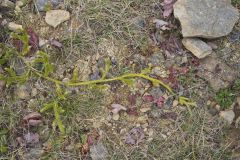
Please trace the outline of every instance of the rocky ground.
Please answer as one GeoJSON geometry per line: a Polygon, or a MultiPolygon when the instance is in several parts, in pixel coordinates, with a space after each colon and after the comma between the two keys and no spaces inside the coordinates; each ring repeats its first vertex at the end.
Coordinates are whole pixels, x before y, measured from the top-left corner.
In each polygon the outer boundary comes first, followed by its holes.
{"type": "Polygon", "coordinates": [[[240,159],[240,131],[239,127],[240,105],[240,22],[239,18],[240,0],[151,0],[147,1],[137,0],[112,1],[106,0],[91,1],[61,0],[0,0],[0,159],[90,159],[94,160],[117,159],[143,160],[182,159],[240,159]]]}

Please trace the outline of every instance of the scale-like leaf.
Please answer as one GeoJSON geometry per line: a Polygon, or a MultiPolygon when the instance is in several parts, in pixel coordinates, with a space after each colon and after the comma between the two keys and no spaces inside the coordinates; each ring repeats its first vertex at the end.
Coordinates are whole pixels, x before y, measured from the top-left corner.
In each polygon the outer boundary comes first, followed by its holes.
{"type": "Polygon", "coordinates": [[[135,82],[135,79],[129,78],[122,78],[121,81],[129,86],[133,86],[135,82]]]}
{"type": "Polygon", "coordinates": [[[108,58],[106,58],[105,61],[105,68],[101,70],[102,74],[102,78],[100,79],[105,79],[108,73],[111,68],[111,60],[108,58]]]}
{"type": "Polygon", "coordinates": [[[42,64],[44,72],[43,75],[47,77],[49,74],[53,72],[54,68],[52,64],[50,64],[49,57],[50,56],[46,53],[42,51],[38,51],[38,52],[37,54],[41,57],[39,57],[34,60],[35,65],[42,64]]]}

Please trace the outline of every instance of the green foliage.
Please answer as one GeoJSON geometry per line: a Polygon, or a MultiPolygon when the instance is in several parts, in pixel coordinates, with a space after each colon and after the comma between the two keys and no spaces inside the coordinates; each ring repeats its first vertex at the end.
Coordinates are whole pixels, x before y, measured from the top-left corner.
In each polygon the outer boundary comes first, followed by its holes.
{"type": "Polygon", "coordinates": [[[227,88],[228,89],[222,89],[218,91],[215,97],[215,99],[219,104],[222,108],[222,109],[226,109],[230,107],[233,103],[235,98],[235,95],[231,89],[227,88]]]}
{"type": "Polygon", "coordinates": [[[121,79],[122,83],[126,84],[131,87],[131,85],[132,87],[135,82],[135,79],[131,78],[123,78],[121,79]]]}
{"type": "Polygon", "coordinates": [[[106,58],[105,61],[105,68],[103,69],[101,69],[102,77],[101,79],[105,79],[107,75],[108,74],[110,69],[111,69],[111,60],[108,58],[106,58]]]}
{"type": "Polygon", "coordinates": [[[60,107],[58,101],[54,101],[49,103],[44,104],[44,107],[39,111],[42,113],[47,112],[45,111],[53,110],[54,114],[54,120],[52,124],[53,128],[55,129],[57,126],[59,130],[60,130],[61,134],[65,134],[65,128],[61,119],[61,118],[60,114],[64,112],[64,111],[61,106],[60,107]]]}
{"type": "MultiPolygon", "coordinates": [[[[23,83],[28,80],[32,72],[36,75],[49,81],[54,83],[56,87],[54,100],[52,102],[44,104],[44,105],[40,112],[44,112],[52,110],[54,114],[54,120],[52,124],[54,129],[57,126],[61,133],[65,135],[65,128],[61,119],[61,115],[64,111],[60,103],[61,101],[65,100],[67,95],[66,91],[64,91],[63,87],[76,86],[76,87],[83,86],[95,87],[110,82],[116,81],[120,81],[130,86],[134,84],[136,78],[142,78],[147,80],[151,82],[155,87],[160,85],[168,91],[175,96],[176,95],[169,86],[160,80],[150,77],[149,74],[151,71],[151,66],[141,71],[141,73],[126,73],[122,75],[110,78],[107,77],[108,74],[111,68],[111,61],[109,58],[105,59],[105,67],[101,71],[102,75],[101,79],[81,82],[76,82],[78,79],[78,69],[74,70],[72,80],[69,82],[63,82],[56,79],[50,77],[50,75],[54,70],[53,66],[50,62],[48,54],[42,51],[37,51],[38,57],[31,62],[26,61],[23,56],[27,54],[30,50],[29,43],[29,38],[26,31],[24,30],[18,33],[12,33],[12,37],[19,40],[23,43],[23,49],[20,54],[16,54],[20,58],[21,58],[27,67],[27,72],[23,75],[17,76],[14,70],[10,67],[5,69],[9,76],[0,75],[0,80],[3,80],[7,82],[7,85],[10,85],[14,83],[23,83]]],[[[189,109],[189,106],[196,106],[196,104],[188,99],[189,98],[181,97],[179,99],[180,104],[187,106],[189,109]]],[[[2,63],[6,63],[11,57],[15,51],[10,50],[8,49],[3,58],[2,63]]]]}
{"type": "Polygon", "coordinates": [[[0,65],[2,65],[8,62],[10,58],[11,59],[13,57],[16,52],[15,50],[1,43],[0,44],[0,52],[1,50],[0,57],[0,65]]]}
{"type": "Polygon", "coordinates": [[[226,109],[230,107],[231,107],[232,103],[233,104],[236,97],[239,96],[240,92],[240,79],[237,79],[232,86],[232,87],[224,89],[219,90],[216,94],[215,99],[219,104],[222,108],[222,109],[226,109]]]}
{"type": "Polygon", "coordinates": [[[234,84],[232,88],[232,90],[233,90],[235,94],[239,95],[240,93],[240,79],[237,79],[234,84]]]}
{"type": "Polygon", "coordinates": [[[77,67],[75,68],[74,68],[72,77],[71,82],[77,82],[78,80],[79,75],[78,72],[79,71],[77,67]]]}
{"type": "Polygon", "coordinates": [[[30,50],[31,47],[29,45],[29,37],[26,31],[27,30],[23,30],[21,31],[20,29],[19,33],[16,33],[12,32],[11,36],[16,39],[21,41],[23,44],[23,48],[20,54],[20,55],[24,56],[28,54],[30,50]]]}
{"type": "Polygon", "coordinates": [[[56,91],[57,97],[61,100],[67,99],[65,97],[67,94],[68,93],[64,91],[58,83],[55,83],[56,87],[56,91]]]}
{"type": "Polygon", "coordinates": [[[190,99],[182,96],[180,96],[179,99],[179,104],[183,106],[186,106],[188,110],[190,115],[192,116],[192,112],[190,107],[196,107],[197,106],[196,102],[191,101],[190,99]]]}
{"type": "Polygon", "coordinates": [[[5,68],[6,73],[7,71],[8,76],[4,76],[3,74],[0,74],[0,80],[1,80],[5,81],[7,86],[18,83],[21,84],[25,83],[29,78],[29,72],[26,73],[22,75],[16,75],[16,72],[12,69],[14,68],[9,67],[11,68],[5,68]]]}
{"type": "Polygon", "coordinates": [[[5,129],[0,129],[0,154],[3,154],[7,152],[8,150],[7,143],[8,145],[7,140],[7,135],[8,131],[5,129]]]}
{"type": "MultiPolygon", "coordinates": [[[[59,129],[62,134],[65,134],[65,128],[63,124],[61,119],[60,114],[64,112],[64,111],[61,106],[59,106],[58,102],[54,101],[53,104],[54,115],[55,119],[53,123],[53,125],[54,126],[55,126],[54,124],[56,124],[57,125],[59,129]]],[[[52,127],[54,128],[56,127],[54,127],[52,127]]]]}
{"type": "Polygon", "coordinates": [[[44,7],[44,11],[46,12],[51,10],[52,9],[52,5],[49,3],[47,3],[44,7]]]}
{"type": "Polygon", "coordinates": [[[40,56],[34,60],[34,62],[35,66],[39,66],[39,64],[43,66],[39,68],[36,69],[41,69],[39,70],[44,71],[43,75],[47,77],[47,75],[48,77],[50,73],[53,72],[53,68],[54,69],[52,65],[50,63],[49,59],[49,55],[46,53],[42,51],[38,51],[37,54],[40,56]]]}

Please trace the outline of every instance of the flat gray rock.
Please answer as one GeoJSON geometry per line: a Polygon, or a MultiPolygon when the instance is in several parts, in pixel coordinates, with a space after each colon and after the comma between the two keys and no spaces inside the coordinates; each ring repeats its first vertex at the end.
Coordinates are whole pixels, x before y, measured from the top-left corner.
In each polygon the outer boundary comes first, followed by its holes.
{"type": "Polygon", "coordinates": [[[239,14],[238,9],[234,8],[231,4],[231,0],[178,0],[174,5],[174,15],[180,22],[182,27],[182,31],[183,37],[193,37],[212,38],[216,38],[228,35],[232,30],[235,24],[239,18],[239,14]]]}

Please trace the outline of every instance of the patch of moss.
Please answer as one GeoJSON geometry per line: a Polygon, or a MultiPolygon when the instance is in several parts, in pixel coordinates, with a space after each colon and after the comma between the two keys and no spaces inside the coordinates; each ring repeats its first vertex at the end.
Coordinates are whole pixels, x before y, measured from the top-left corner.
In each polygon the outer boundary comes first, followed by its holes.
{"type": "Polygon", "coordinates": [[[216,94],[215,99],[219,104],[222,108],[222,109],[226,109],[230,107],[233,103],[236,97],[239,95],[240,91],[240,79],[237,79],[234,83],[232,87],[224,89],[219,90],[216,94]]]}
{"type": "Polygon", "coordinates": [[[226,89],[222,89],[216,94],[215,99],[219,104],[222,108],[222,109],[226,109],[230,107],[233,103],[235,98],[235,96],[232,91],[232,90],[228,88],[226,89]]]}

